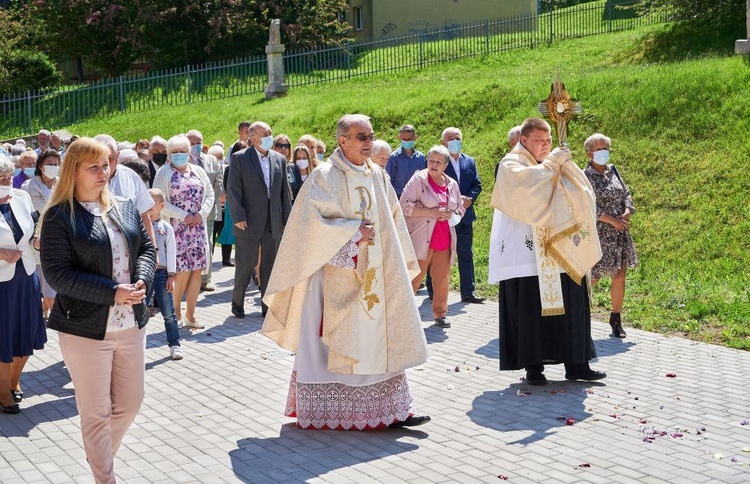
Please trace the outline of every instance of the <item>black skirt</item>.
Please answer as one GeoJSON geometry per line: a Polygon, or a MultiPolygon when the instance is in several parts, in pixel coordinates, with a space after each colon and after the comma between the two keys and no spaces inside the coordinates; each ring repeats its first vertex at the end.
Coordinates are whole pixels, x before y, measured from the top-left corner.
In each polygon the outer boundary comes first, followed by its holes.
{"type": "Polygon", "coordinates": [[[565,315],[542,317],[541,312],[541,303],[537,276],[510,279],[499,282],[499,324],[500,370],[516,370],[531,365],[538,365],[566,363],[572,365],[585,364],[597,355],[591,337],[591,320],[588,291],[585,279],[579,287],[567,274],[561,273],[561,284],[565,311],[565,315]]]}

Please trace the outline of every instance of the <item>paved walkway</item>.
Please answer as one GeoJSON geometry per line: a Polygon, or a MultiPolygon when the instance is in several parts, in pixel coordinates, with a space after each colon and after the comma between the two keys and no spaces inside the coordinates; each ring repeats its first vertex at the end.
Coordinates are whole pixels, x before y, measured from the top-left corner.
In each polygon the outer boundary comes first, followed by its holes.
{"type": "MultiPolygon", "coordinates": [[[[593,336],[600,357],[592,366],[608,372],[608,379],[592,384],[565,382],[562,367],[549,367],[546,373],[552,384],[542,388],[524,386],[521,372],[498,372],[497,305],[464,305],[452,295],[449,317],[453,327],[444,331],[432,326],[429,302],[419,298],[432,359],[422,367],[407,371],[418,408],[434,417],[432,422],[415,430],[388,430],[373,432],[301,431],[282,413],[294,357],[258,333],[261,321],[256,291],[248,293],[247,316],[243,321],[230,317],[230,302],[233,270],[214,263],[217,292],[201,294],[199,317],[209,328],[193,333],[181,330],[186,357],[177,363],[170,360],[160,316],[153,318],[148,327],[145,401],[117,456],[116,471],[121,483],[216,482],[276,483],[281,482],[497,482],[506,478],[511,482],[750,482],[750,353],[629,329],[626,341],[608,338],[608,325],[594,322],[593,336]]],[[[72,386],[61,359],[56,332],[50,331],[48,348],[31,358],[21,381],[26,394],[21,415],[0,417],[0,482],[4,484],[47,482],[92,482],[82,446],[72,386]]]]}

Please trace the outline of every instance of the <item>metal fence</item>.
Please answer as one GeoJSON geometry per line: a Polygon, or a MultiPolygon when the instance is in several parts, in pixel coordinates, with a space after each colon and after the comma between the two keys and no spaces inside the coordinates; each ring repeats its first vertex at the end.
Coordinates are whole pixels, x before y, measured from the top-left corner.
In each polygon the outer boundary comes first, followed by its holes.
{"type": "MultiPolygon", "coordinates": [[[[640,15],[636,8],[638,1],[604,0],[550,12],[486,21],[476,24],[425,31],[402,37],[323,48],[289,50],[283,55],[288,87],[328,82],[400,70],[417,68],[464,57],[483,55],[516,49],[548,45],[559,40],[607,33],[665,21],[653,15],[640,15]]],[[[43,128],[55,129],[96,117],[146,111],[163,106],[172,106],[262,92],[266,83],[267,69],[265,55],[198,66],[193,66],[150,73],[143,76],[122,76],[85,85],[68,86],[48,91],[30,91],[0,98],[0,139],[34,133],[43,128]]]]}

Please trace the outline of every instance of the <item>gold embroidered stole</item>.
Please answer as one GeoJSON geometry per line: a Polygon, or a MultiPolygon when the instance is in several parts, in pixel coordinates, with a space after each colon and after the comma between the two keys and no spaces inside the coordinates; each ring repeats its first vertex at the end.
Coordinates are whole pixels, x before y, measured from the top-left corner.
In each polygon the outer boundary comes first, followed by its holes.
{"type": "Polygon", "coordinates": [[[376,216],[379,212],[373,186],[373,171],[368,167],[365,172],[352,171],[346,172],[346,176],[350,203],[345,207],[347,218],[372,221],[374,225],[375,235],[373,241],[359,244],[360,251],[357,272],[363,278],[363,284],[357,299],[357,309],[354,313],[358,336],[359,362],[353,366],[353,374],[378,374],[387,372],[387,344],[385,294],[382,260],[382,247],[379,235],[380,229],[376,216]]]}

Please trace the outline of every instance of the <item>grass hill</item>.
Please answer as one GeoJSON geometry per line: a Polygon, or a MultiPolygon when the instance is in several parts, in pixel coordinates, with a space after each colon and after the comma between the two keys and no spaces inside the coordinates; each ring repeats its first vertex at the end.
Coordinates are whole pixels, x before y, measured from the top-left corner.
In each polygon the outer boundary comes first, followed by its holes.
{"type": "MultiPolygon", "coordinates": [[[[240,120],[265,120],[278,133],[288,133],[292,139],[309,132],[334,147],[335,121],[346,111],[370,114],[376,134],[395,146],[398,126],[410,122],[418,128],[418,148],[425,151],[438,142],[443,127],[457,126],[464,132],[464,151],[477,159],[484,190],[477,204],[479,218],[475,227],[475,259],[480,292],[492,296],[496,289],[486,283],[491,210],[488,204],[493,184],[493,167],[507,149],[506,132],[525,118],[536,114],[537,103],[548,95],[556,67],[571,94],[583,103],[585,115],[571,126],[569,142],[580,167],[586,166],[582,143],[590,133],[601,131],[612,138],[612,159],[631,188],[638,211],[632,220],[632,231],[641,261],[640,267],[629,274],[624,317],[630,325],[655,331],[684,333],[690,337],[750,350],[750,252],[747,247],[750,230],[750,172],[743,166],[750,158],[750,70],[742,58],[710,54],[679,61],[661,57],[656,64],[643,52],[655,38],[663,38],[670,26],[657,27],[562,42],[556,45],[461,60],[414,71],[398,72],[345,82],[293,89],[287,97],[267,102],[258,96],[240,97],[91,121],[69,127],[69,131],[90,136],[105,131],[120,139],[134,140],[159,134],[165,137],[194,128],[202,131],[207,143],[219,138],[228,143],[236,139],[235,127],[240,120]]],[[[594,292],[595,302],[603,312],[608,300],[608,282],[603,280],[594,292]]]]}

